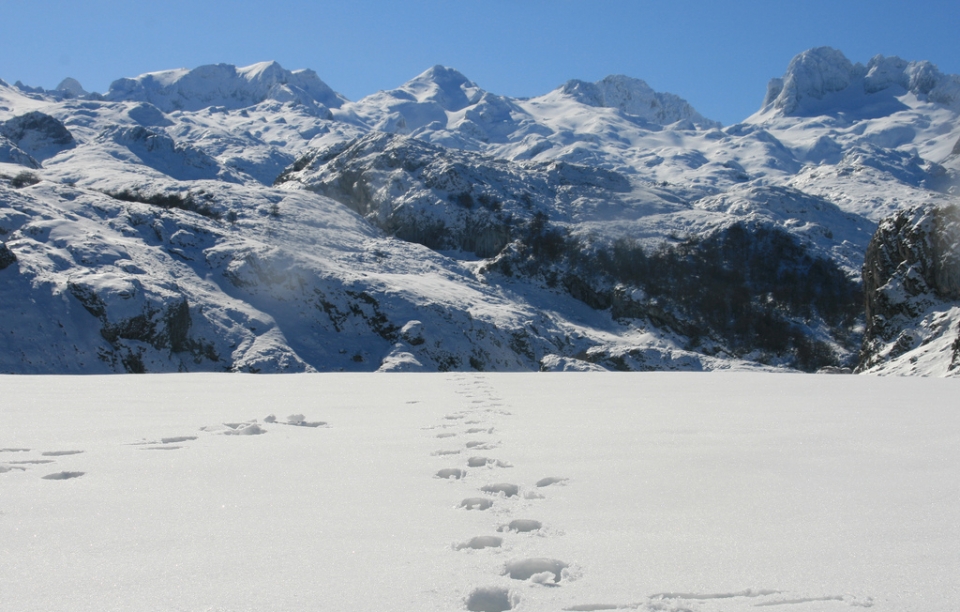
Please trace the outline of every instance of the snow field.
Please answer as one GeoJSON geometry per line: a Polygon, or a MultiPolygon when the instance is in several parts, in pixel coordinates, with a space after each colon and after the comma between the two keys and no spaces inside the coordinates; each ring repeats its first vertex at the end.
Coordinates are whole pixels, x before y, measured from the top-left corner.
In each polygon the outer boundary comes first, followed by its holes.
{"type": "Polygon", "coordinates": [[[765,607],[799,612],[870,607],[880,610],[952,610],[960,600],[959,422],[953,380],[758,374],[568,374],[472,374],[227,376],[199,374],[128,377],[1,377],[4,403],[0,421],[0,611],[219,610],[651,610],[734,611],[765,607]]]}

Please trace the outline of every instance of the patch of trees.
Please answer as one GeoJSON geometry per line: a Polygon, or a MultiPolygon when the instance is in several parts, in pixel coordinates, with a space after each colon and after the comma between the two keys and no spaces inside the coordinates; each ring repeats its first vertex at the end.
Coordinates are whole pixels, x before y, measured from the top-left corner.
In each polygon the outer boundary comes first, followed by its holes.
{"type": "Polygon", "coordinates": [[[222,215],[211,207],[209,202],[192,194],[182,195],[178,193],[161,193],[145,194],[137,190],[124,189],[116,192],[103,192],[107,195],[121,201],[136,202],[167,209],[178,209],[196,213],[205,217],[220,220],[222,215]]]}
{"type": "Polygon", "coordinates": [[[551,225],[542,213],[528,223],[522,236],[521,258],[505,271],[541,276],[551,286],[560,285],[573,296],[600,310],[617,304],[611,286],[620,285],[642,289],[645,298],[623,316],[647,316],[691,338],[692,347],[708,336],[721,341],[728,351],[741,355],[757,351],[772,357],[785,358],[798,368],[809,372],[827,365],[837,365],[837,358],[828,344],[811,337],[810,327],[821,321],[829,327],[835,340],[853,349],[858,340],[851,331],[862,314],[862,287],[828,259],[813,256],[788,232],[773,227],[738,223],[704,237],[692,237],[675,244],[663,244],[649,252],[630,239],[619,239],[611,247],[590,250],[563,229],[551,225]]]}

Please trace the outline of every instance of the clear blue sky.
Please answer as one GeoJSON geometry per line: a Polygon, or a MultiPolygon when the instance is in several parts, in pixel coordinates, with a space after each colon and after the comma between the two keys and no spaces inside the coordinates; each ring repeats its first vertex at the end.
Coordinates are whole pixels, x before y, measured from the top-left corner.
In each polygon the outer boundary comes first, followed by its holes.
{"type": "Polygon", "coordinates": [[[289,69],[312,68],[333,88],[354,101],[377,90],[394,88],[436,63],[454,67],[488,91],[508,96],[540,95],[573,78],[594,81],[613,73],[645,79],[655,90],[679,94],[706,116],[731,125],[758,109],[770,77],[781,76],[793,55],[822,44],[840,49],[853,61],[867,62],[875,54],[931,61],[946,73],[960,74],[960,0],[796,0],[667,1],[617,0],[398,0],[308,1],[110,0],[0,0],[0,79],[53,89],[66,75],[78,79],[87,90],[104,92],[113,79],[164,69],[219,63],[242,65],[273,59],[289,69]]]}

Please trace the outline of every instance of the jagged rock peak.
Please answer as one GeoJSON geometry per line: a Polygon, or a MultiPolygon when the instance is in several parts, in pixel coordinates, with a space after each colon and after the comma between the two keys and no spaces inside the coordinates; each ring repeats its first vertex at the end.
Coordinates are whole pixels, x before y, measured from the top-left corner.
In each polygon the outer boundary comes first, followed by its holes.
{"type": "Polygon", "coordinates": [[[909,62],[898,57],[875,56],[865,65],[851,62],[841,51],[828,47],[818,47],[803,52],[792,59],[783,77],[772,79],[768,85],[761,112],[773,111],[783,115],[803,114],[811,102],[823,100],[826,96],[855,87],[865,95],[874,94],[896,86],[931,101],[960,110],[960,76],[942,74],[936,66],[927,61],[909,62]]]}
{"type": "Polygon", "coordinates": [[[440,65],[435,65],[400,87],[400,90],[410,93],[419,102],[434,101],[447,111],[456,111],[478,102],[485,92],[475,83],[455,69],[440,65]]]}
{"type": "Polygon", "coordinates": [[[67,77],[60,82],[56,89],[56,91],[62,92],[68,94],[73,97],[81,97],[89,94],[75,78],[67,77]]]}
{"type": "Polygon", "coordinates": [[[625,113],[638,116],[648,121],[665,125],[686,119],[702,127],[719,127],[720,123],[704,118],[685,100],[673,94],[655,92],[645,81],[622,75],[612,75],[594,83],[577,80],[570,80],[562,86],[559,91],[583,104],[596,107],[618,108],[625,113]]]}
{"type": "Polygon", "coordinates": [[[313,70],[288,71],[276,62],[263,62],[244,67],[238,67],[228,64],[205,65],[191,70],[179,69],[148,73],[132,78],[124,78],[113,82],[104,98],[115,101],[137,101],[148,102],[167,112],[178,110],[194,111],[213,106],[221,106],[233,109],[254,105],[267,100],[298,103],[315,106],[319,105],[328,109],[341,107],[347,100],[324,83],[313,70]]]}

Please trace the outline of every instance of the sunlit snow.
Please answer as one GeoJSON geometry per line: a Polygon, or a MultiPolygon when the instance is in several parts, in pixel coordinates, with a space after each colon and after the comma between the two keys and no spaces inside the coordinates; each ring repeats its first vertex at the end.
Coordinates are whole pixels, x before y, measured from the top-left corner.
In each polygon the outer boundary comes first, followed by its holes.
{"type": "Polygon", "coordinates": [[[0,378],[0,609],[4,612],[396,610],[401,611],[513,610],[824,611],[953,611],[960,602],[960,419],[957,380],[773,374],[456,374],[175,375],[0,378]]]}

